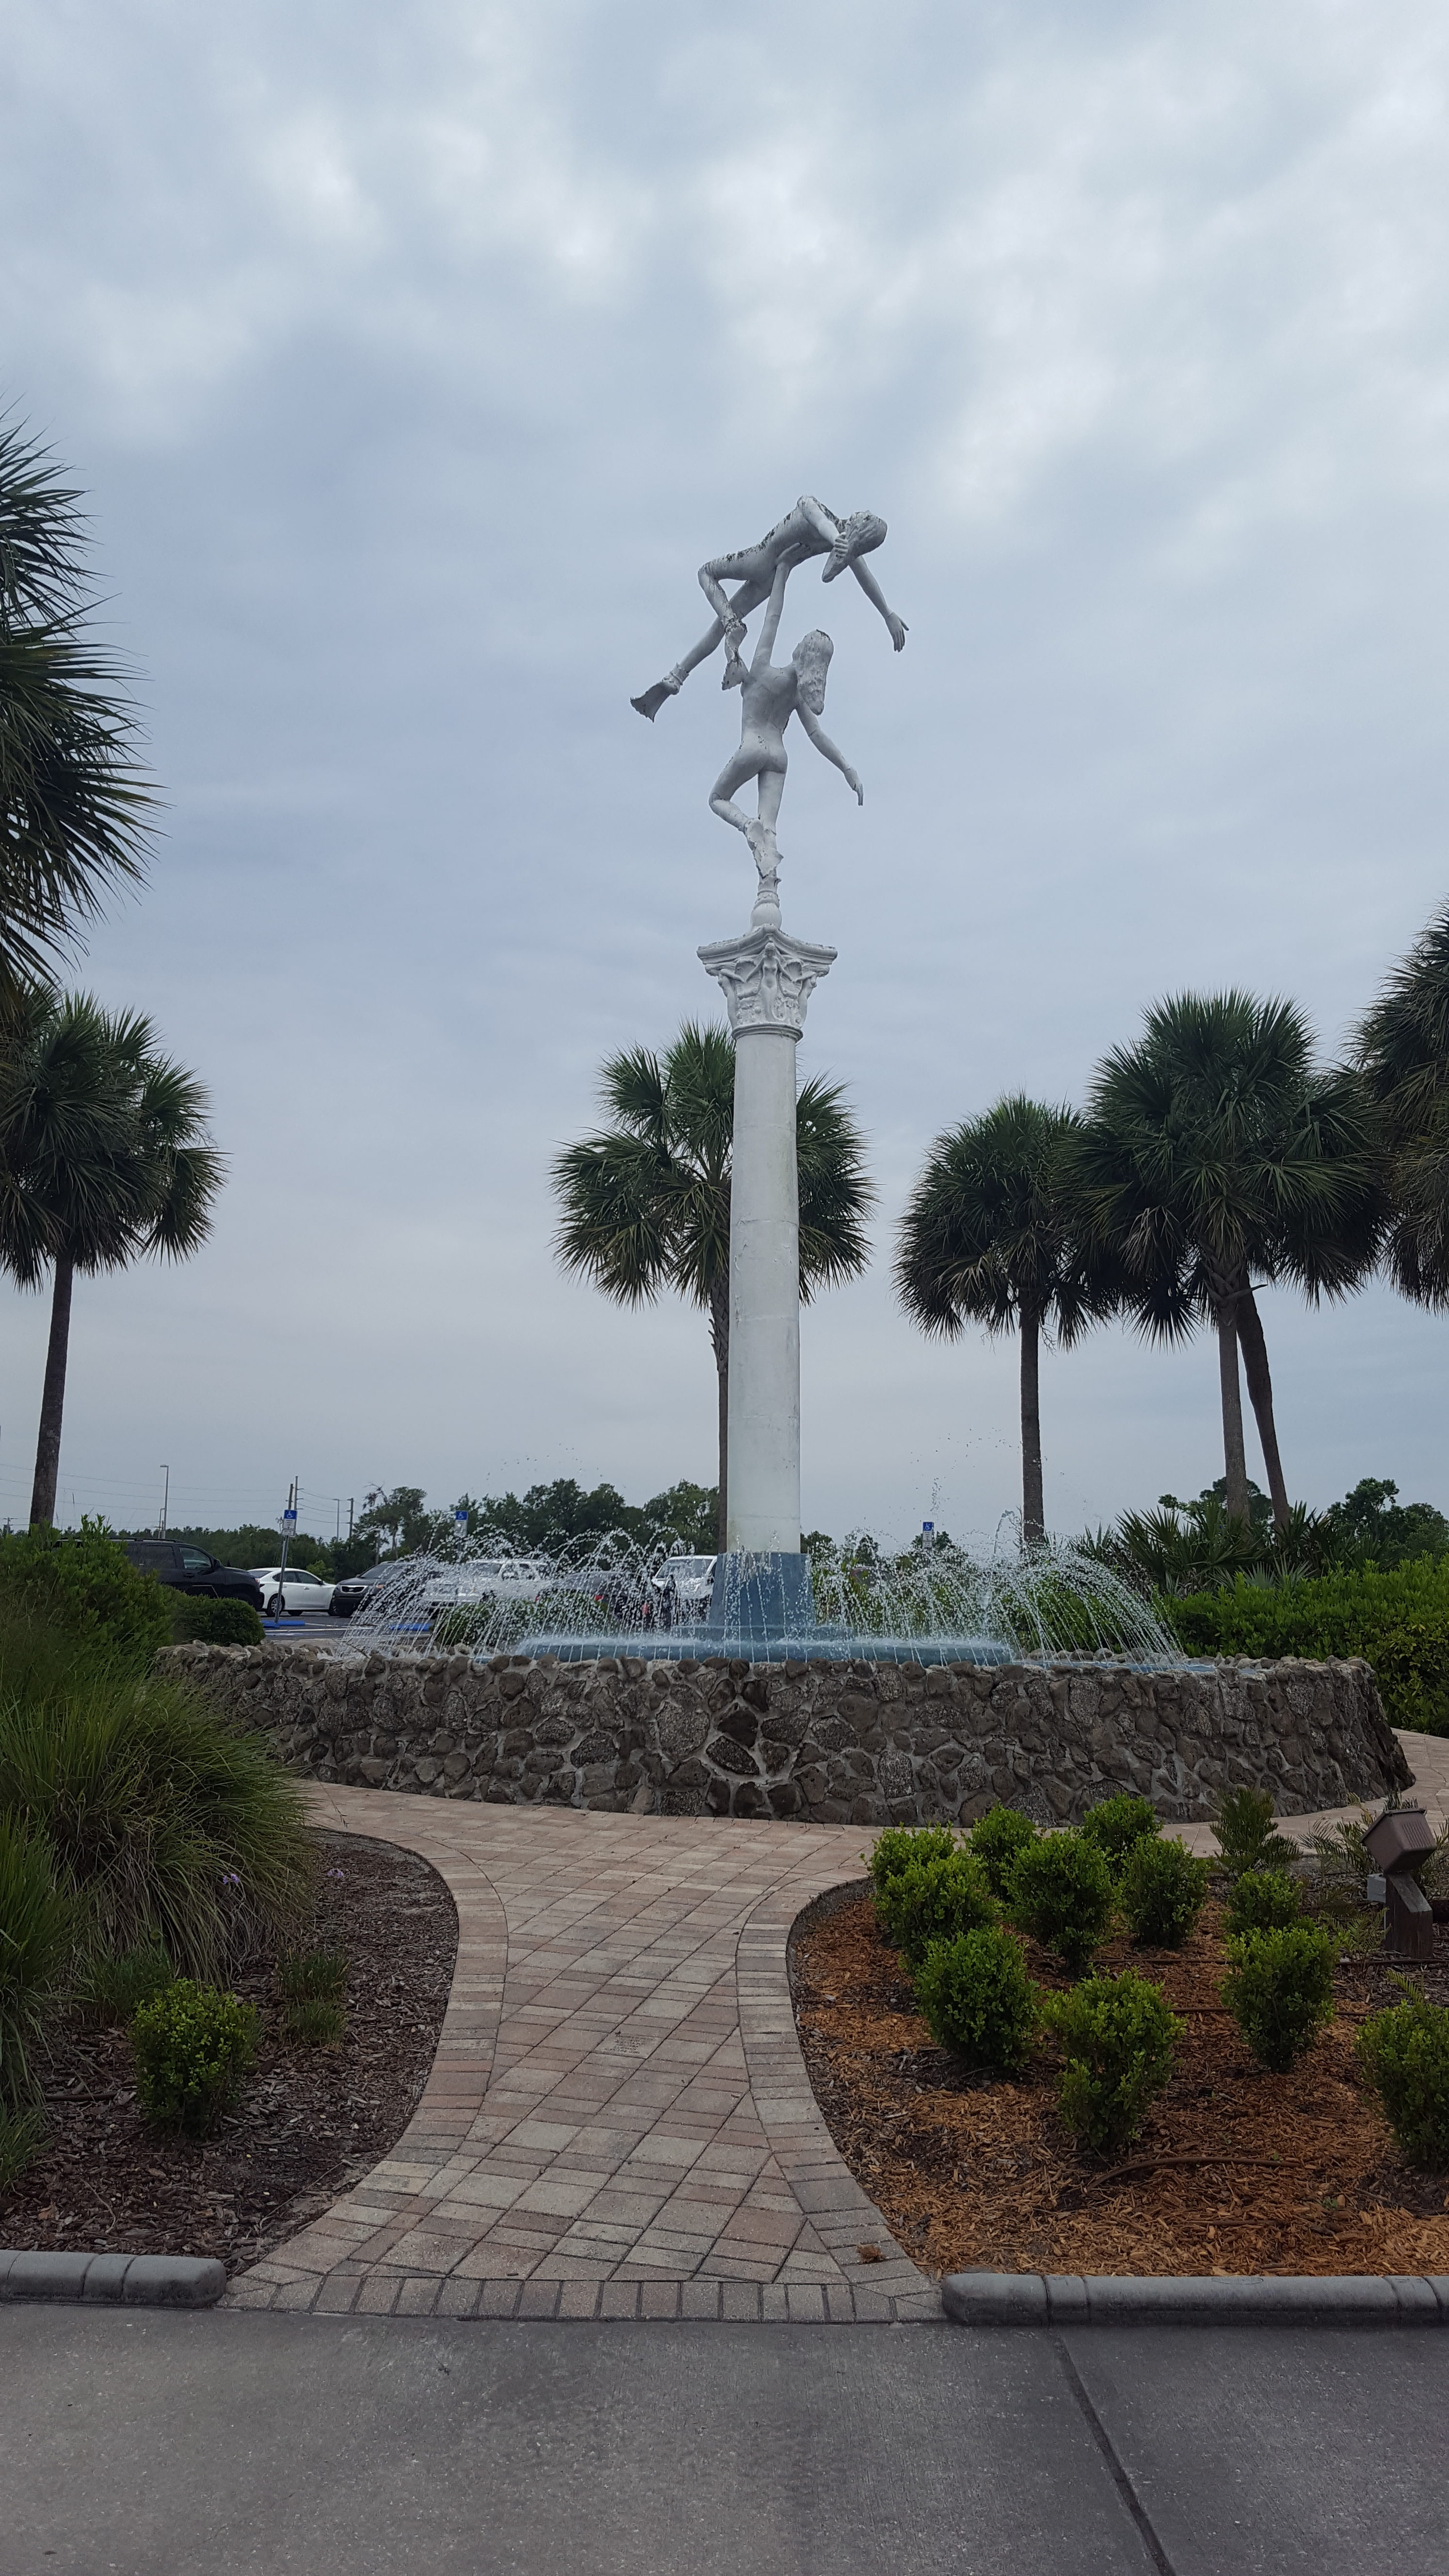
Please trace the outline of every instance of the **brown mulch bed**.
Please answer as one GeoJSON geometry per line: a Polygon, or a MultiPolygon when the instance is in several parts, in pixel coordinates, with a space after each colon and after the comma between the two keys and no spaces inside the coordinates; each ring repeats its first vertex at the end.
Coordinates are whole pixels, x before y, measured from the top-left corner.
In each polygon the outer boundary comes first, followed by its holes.
{"type": "Polygon", "coordinates": [[[346,2031],[340,2043],[309,2047],[284,2040],[273,1963],[262,1960],[234,1979],[234,1990],[259,2009],[257,2061],[237,2104],[210,2139],[193,2141],[148,2125],[136,2102],[129,2045],[123,2033],[65,2016],[38,2061],[48,2142],[23,2176],[0,2196],[0,2243],[11,2250],[72,2249],[221,2256],[231,2271],[253,2262],[322,2210],[392,2146],[410,2119],[431,2067],[448,1998],[457,1944],[457,1915],[446,1884],[426,1862],[389,1844],[324,1833],[314,1919],[295,1939],[297,1948],[334,1947],[349,1959],[346,2031]]]}
{"type": "MultiPolygon", "coordinates": [[[[905,2251],[935,2276],[966,2268],[1081,2274],[1449,2274],[1449,2182],[1408,2169],[1353,2069],[1353,2034],[1368,2011],[1402,1999],[1388,1968],[1374,1956],[1339,1965],[1336,2021],[1291,2074],[1270,2075],[1253,2061],[1217,1993],[1224,1969],[1222,1907],[1210,1904],[1198,1935],[1180,1953],[1133,1951],[1124,1939],[1098,1953],[1099,1971],[1132,1966],[1161,1984],[1172,2007],[1189,2021],[1172,2080],[1128,2150],[1109,2159],[1081,2148],[1056,2114],[1057,2055],[1045,2042],[1016,2079],[970,2073],[932,2041],[916,2010],[900,1956],[880,1939],[868,1893],[802,1922],[791,1953],[799,2038],[818,2101],[839,2151],[905,2251]]],[[[1449,2003],[1449,1944],[1441,1931],[1437,1964],[1418,1974],[1432,2000],[1449,2003]]],[[[1026,1942],[1030,1972],[1045,1987],[1067,1983],[1047,1954],[1026,1942]]]]}

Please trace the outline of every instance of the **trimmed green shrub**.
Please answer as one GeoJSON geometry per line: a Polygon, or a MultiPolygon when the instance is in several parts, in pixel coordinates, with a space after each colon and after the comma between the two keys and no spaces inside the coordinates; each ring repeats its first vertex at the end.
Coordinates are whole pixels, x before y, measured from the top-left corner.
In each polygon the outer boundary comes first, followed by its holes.
{"type": "Polygon", "coordinates": [[[72,1932],[72,1909],[55,1879],[54,1855],[45,1836],[28,1830],[18,1817],[0,1814],[0,2107],[21,2110],[32,2090],[27,2047],[39,2032],[45,2007],[67,1956],[72,1932]]]}
{"type": "Polygon", "coordinates": [[[76,1979],[76,2000],[90,2018],[107,2023],[125,2026],[142,2006],[155,2000],[175,1979],[175,1969],[160,1943],[151,1942],[115,1955],[94,1955],[83,1962],[76,1979]]]}
{"type": "Polygon", "coordinates": [[[0,1600],[22,1615],[75,1636],[133,1671],[143,1671],[159,1648],[169,1642],[172,1629],[172,1600],[152,1575],[140,1573],[100,1522],[85,1520],[79,1532],[62,1533],[46,1525],[0,1539],[0,1600]]]}
{"type": "Polygon", "coordinates": [[[1442,1734],[1449,1731],[1449,1559],[1426,1557],[1387,1571],[1337,1572],[1269,1587],[1239,1580],[1229,1588],[1180,1600],[1159,1599],[1157,1605],[1189,1651],[1209,1655],[1300,1656],[1313,1660],[1362,1656],[1372,1664],[1391,1725],[1442,1734]]]}
{"type": "Polygon", "coordinates": [[[996,1926],[984,1926],[952,1940],[933,1943],[911,1978],[917,2004],[936,2044],[955,2051],[969,2064],[1013,2073],[1028,2056],[1038,2013],[1037,1991],[1030,1980],[1019,1944],[1010,1934],[996,1926]]]}
{"type": "Polygon", "coordinates": [[[1405,1986],[1406,2001],[1368,2017],[1357,2036],[1356,2053],[1361,2076],[1378,2098],[1402,2154],[1410,2164],[1433,2171],[1449,2169],[1449,2008],[1430,2004],[1420,1991],[1405,1986]]]}
{"type": "Polygon", "coordinates": [[[1234,1881],[1248,1870],[1268,1870],[1289,1866],[1297,1857],[1295,1844],[1273,1832],[1275,1809],[1269,1792],[1242,1785],[1224,1794],[1211,1820],[1224,1871],[1234,1881]]]}
{"type": "Polygon", "coordinates": [[[51,1841],[59,1880],[75,1890],[85,1917],[87,1949],[113,1955],[158,1941],[179,1970],[208,1977],[261,1944],[285,1936],[299,1918],[315,1868],[298,1785],[256,1746],[226,1728],[185,1682],[133,1677],[115,1669],[73,1677],[54,1693],[0,1700],[0,1815],[32,1819],[51,1841]]]}
{"type": "Polygon", "coordinates": [[[905,1869],[929,1860],[950,1858],[963,1848],[955,1832],[943,1827],[908,1828],[887,1826],[878,1836],[866,1860],[873,1888],[878,1899],[892,1877],[905,1869]]]}
{"type": "Polygon", "coordinates": [[[1328,1934],[1318,1926],[1302,1923],[1292,1927],[1247,1932],[1230,1938],[1227,1945],[1230,1966],[1221,1993],[1252,2053],[1273,2072],[1287,2072],[1333,2017],[1332,1973],[1335,1951],[1328,1934]]]}
{"type": "Polygon", "coordinates": [[[1227,1926],[1230,1934],[1238,1935],[1252,1931],[1288,1929],[1302,1922],[1304,1913],[1299,1887],[1285,1870],[1256,1868],[1242,1873],[1232,1888],[1227,1909],[1227,1926]]]}
{"type": "Polygon", "coordinates": [[[1083,1819],[1080,1830],[1100,1847],[1113,1871],[1120,1871],[1128,1856],[1140,1843],[1160,1836],[1161,1826],[1156,1810],[1147,1798],[1131,1793],[1119,1793],[1089,1809],[1083,1819]]]}
{"type": "Polygon", "coordinates": [[[1186,2026],[1168,2007],[1159,1987],[1128,1970],[1118,1975],[1086,1978],[1067,1995],[1043,1998],[1042,2017],[1059,2040],[1065,2057],[1058,2102],[1066,2125],[1096,2149],[1121,2147],[1134,2135],[1149,2103],[1161,2093],[1171,2076],[1176,2045],[1186,2026]]]}
{"type": "Polygon", "coordinates": [[[173,1641],[236,1645],[262,1644],[265,1635],[261,1616],[249,1602],[236,1598],[189,1597],[179,1593],[175,1595],[172,1630],[173,1641]]]}
{"type": "Polygon", "coordinates": [[[130,2026],[140,2104],[149,2120],[199,2136],[211,2130],[234,2098],[256,2054],[256,2011],[234,1995],[181,1978],[174,1981],[155,2001],[138,2009],[130,2026]]]}
{"type": "Polygon", "coordinates": [[[1195,1859],[1175,1838],[1140,1839],[1127,1853],[1118,1884],[1119,1899],[1130,1936],[1137,1946],[1180,1948],[1193,1932],[1206,1899],[1211,1875],[1211,1862],[1195,1859]]]}
{"type": "Polygon", "coordinates": [[[999,1899],[1005,1899],[1011,1872],[1022,1851],[1037,1840],[1036,1829],[1029,1818],[1014,1808],[999,1804],[987,1812],[970,1830],[969,1848],[979,1863],[993,1895],[999,1899]]]}
{"type": "Polygon", "coordinates": [[[966,1852],[958,1848],[951,1855],[913,1864],[893,1876],[876,1898],[877,1918],[885,1938],[900,1948],[909,1967],[919,1963],[932,1942],[949,1941],[995,1921],[997,1909],[980,1869],[966,1852]]]}
{"type": "Polygon", "coordinates": [[[1113,1917],[1113,1885],[1109,1865],[1099,1845],[1074,1828],[1041,1837],[1020,1853],[1009,1880],[1008,1901],[1012,1921],[1061,1959],[1071,1975],[1080,1976],[1107,1935],[1113,1917]]]}

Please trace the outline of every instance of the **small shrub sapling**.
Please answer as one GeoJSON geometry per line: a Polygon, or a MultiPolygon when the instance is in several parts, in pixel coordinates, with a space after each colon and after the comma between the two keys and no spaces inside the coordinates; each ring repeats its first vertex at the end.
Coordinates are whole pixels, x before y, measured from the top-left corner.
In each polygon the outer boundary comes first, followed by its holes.
{"type": "Polygon", "coordinates": [[[917,2004],[936,2043],[957,2053],[969,2065],[1009,2073],[1017,2071],[1028,2056],[1038,2013],[1038,2000],[1018,1942],[999,1926],[985,1926],[948,1941],[932,1943],[911,1979],[917,2004]]]}
{"type": "Polygon", "coordinates": [[[1113,1887],[1110,1869],[1100,1846],[1075,1829],[1043,1836],[1020,1854],[1009,1880],[1009,1908],[1015,1924],[1060,1958],[1071,1975],[1081,1975],[1107,1936],[1113,1915],[1113,1887]]]}

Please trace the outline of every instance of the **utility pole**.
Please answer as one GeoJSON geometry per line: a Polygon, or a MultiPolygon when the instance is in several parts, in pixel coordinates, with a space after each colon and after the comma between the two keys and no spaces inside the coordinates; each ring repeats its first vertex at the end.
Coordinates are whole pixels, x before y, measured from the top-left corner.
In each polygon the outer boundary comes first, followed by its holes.
{"type": "Polygon", "coordinates": [[[353,1538],[354,1522],[354,1498],[349,1497],[349,1530],[348,1537],[350,1546],[353,1538]]]}
{"type": "Polygon", "coordinates": [[[294,1477],[282,1518],[282,1537],[281,1560],[278,1581],[279,1592],[283,1592],[290,1540],[296,1535],[297,1519],[297,1499],[299,1479],[294,1477]]]}
{"type": "Polygon", "coordinates": [[[158,1538],[164,1539],[169,1515],[169,1464],[161,1462],[165,1479],[162,1509],[157,1534],[158,1538]]]}

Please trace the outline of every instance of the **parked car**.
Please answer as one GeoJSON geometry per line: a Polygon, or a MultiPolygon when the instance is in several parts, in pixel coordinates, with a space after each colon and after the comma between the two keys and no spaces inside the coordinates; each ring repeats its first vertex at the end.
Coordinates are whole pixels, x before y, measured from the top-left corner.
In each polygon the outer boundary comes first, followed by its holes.
{"type": "Polygon", "coordinates": [[[667,1558],[651,1578],[651,1587],[658,1600],[657,1623],[662,1626],[698,1624],[708,1616],[711,1603],[716,1556],[689,1556],[681,1554],[667,1558]]]}
{"type": "Polygon", "coordinates": [[[308,1611],[320,1612],[329,1609],[334,1587],[309,1570],[289,1565],[284,1574],[280,1567],[253,1569],[254,1578],[262,1590],[267,1615],[274,1617],[282,1615],[299,1616],[308,1611]]]}
{"type": "Polygon", "coordinates": [[[499,1601],[536,1602],[556,1581],[548,1559],[492,1558],[463,1561],[455,1568],[441,1569],[425,1589],[422,1603],[429,1610],[499,1601]]]}
{"type": "Polygon", "coordinates": [[[260,1612],[263,1607],[263,1591],[256,1577],[247,1570],[222,1564],[206,1551],[190,1544],[165,1540],[125,1541],[125,1551],[130,1562],[143,1572],[152,1574],[164,1585],[190,1595],[245,1601],[260,1612]]]}
{"type": "Polygon", "coordinates": [[[342,1578],[332,1586],[328,1609],[330,1615],[349,1619],[362,1607],[370,1591],[403,1568],[406,1560],[395,1560],[380,1564],[354,1575],[342,1578]]]}

